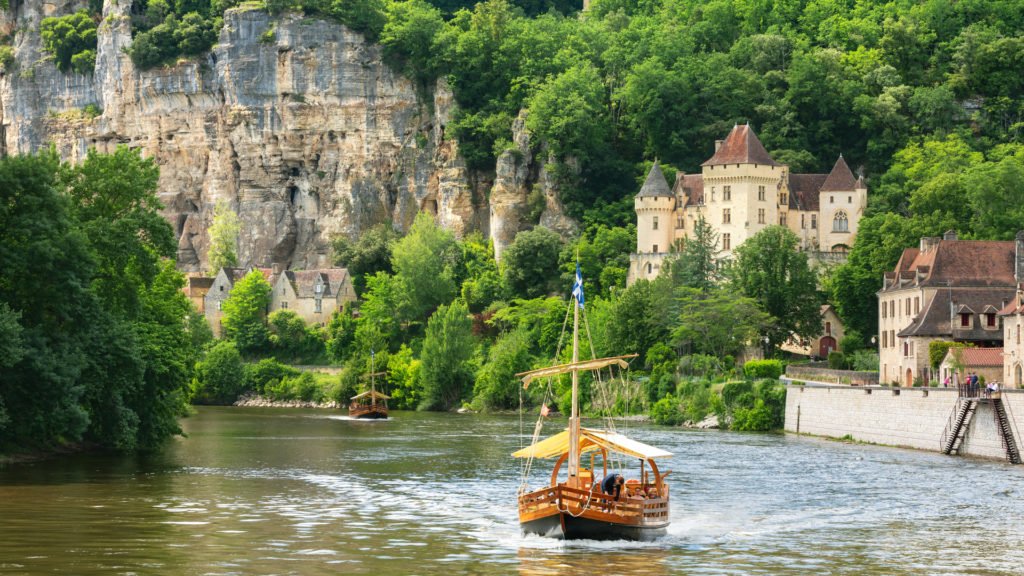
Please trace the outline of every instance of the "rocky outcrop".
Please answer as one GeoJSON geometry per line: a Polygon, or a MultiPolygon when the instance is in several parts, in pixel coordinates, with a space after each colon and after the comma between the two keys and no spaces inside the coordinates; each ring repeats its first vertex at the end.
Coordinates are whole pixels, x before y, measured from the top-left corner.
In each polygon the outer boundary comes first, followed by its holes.
{"type": "Polygon", "coordinates": [[[43,17],[70,13],[87,5],[84,0],[49,0],[45,3],[15,0],[13,10],[0,12],[0,25],[19,30],[15,39],[17,69],[0,76],[0,153],[30,153],[52,144],[66,160],[79,161],[91,147],[108,152],[120,143],[139,148],[161,166],[159,197],[179,238],[178,267],[189,271],[205,269],[214,204],[225,199],[240,215],[239,257],[243,265],[283,263],[297,269],[321,265],[329,258],[332,235],[354,236],[376,223],[388,221],[404,230],[419,211],[429,211],[458,235],[478,229],[504,247],[525,225],[526,199],[531,186],[541,186],[547,200],[541,223],[567,235],[575,229],[572,221],[563,215],[556,188],[542,166],[535,166],[521,115],[514,136],[516,149],[501,156],[493,175],[468,172],[455,141],[444,135],[454,105],[451,92],[441,80],[429,100],[418,94],[412,82],[389,69],[380,48],[342,25],[290,15],[274,19],[258,8],[229,9],[218,43],[208,55],[154,70],[138,71],[124,50],[131,44],[130,1],[106,0],[99,35],[95,75],[61,74],[41,49],[37,30],[43,17]],[[102,111],[93,118],[86,110],[102,111]]]}

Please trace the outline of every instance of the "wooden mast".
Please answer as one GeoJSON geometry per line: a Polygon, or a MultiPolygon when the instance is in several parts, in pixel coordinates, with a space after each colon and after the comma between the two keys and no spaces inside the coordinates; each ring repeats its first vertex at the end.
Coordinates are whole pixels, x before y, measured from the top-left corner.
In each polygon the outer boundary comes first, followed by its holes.
{"type": "MultiPolygon", "coordinates": [[[[579,451],[580,431],[578,397],[578,370],[573,370],[572,375],[572,403],[570,424],[568,483],[570,487],[579,488],[578,476],[580,455],[579,451]]],[[[574,293],[573,297],[574,301],[573,348],[572,361],[575,365],[579,360],[578,346],[579,342],[579,333],[578,329],[579,319],[579,297],[574,293]]]]}

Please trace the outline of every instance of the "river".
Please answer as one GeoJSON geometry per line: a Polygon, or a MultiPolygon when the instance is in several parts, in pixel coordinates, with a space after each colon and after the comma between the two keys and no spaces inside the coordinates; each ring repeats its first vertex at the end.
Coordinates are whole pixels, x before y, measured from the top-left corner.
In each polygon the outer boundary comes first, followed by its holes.
{"type": "MultiPolygon", "coordinates": [[[[395,413],[389,421],[353,421],[327,410],[252,408],[204,408],[182,422],[187,435],[152,455],[85,455],[0,467],[0,573],[5,574],[499,574],[1024,574],[1024,467],[896,449],[782,435],[679,430],[636,424],[620,425],[620,431],[675,453],[661,468],[672,470],[672,523],[668,536],[654,543],[562,542],[520,535],[514,506],[521,464],[508,456],[523,443],[517,416],[395,413]]],[[[540,460],[529,485],[541,486],[551,464],[540,460]]]]}

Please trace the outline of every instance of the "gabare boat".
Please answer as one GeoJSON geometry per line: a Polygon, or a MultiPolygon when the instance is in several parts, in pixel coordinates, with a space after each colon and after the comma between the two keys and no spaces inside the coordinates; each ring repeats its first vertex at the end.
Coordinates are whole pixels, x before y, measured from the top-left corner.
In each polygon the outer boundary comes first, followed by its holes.
{"type": "Polygon", "coordinates": [[[349,409],[349,417],[359,419],[384,419],[388,418],[388,410],[387,401],[390,397],[382,393],[376,391],[375,384],[375,378],[387,374],[383,371],[379,372],[373,372],[373,363],[376,357],[371,350],[371,373],[365,376],[370,378],[370,390],[352,397],[349,409]]]}
{"type": "Polygon", "coordinates": [[[668,452],[631,439],[613,430],[601,430],[581,427],[579,411],[579,372],[600,372],[604,368],[626,368],[632,355],[579,361],[579,335],[580,313],[584,308],[582,277],[578,263],[571,304],[573,308],[573,339],[572,362],[518,374],[526,387],[536,379],[553,377],[568,373],[572,379],[572,407],[568,429],[541,441],[536,441],[544,418],[543,411],[535,431],[533,444],[514,453],[514,457],[528,459],[518,499],[519,519],[523,533],[564,539],[625,540],[652,540],[665,534],[669,523],[669,487],[665,479],[669,472],[661,473],[655,459],[671,456],[668,452]],[[619,498],[603,492],[600,482],[609,474],[609,459],[614,456],[637,458],[640,462],[639,478],[627,480],[619,498]],[[527,491],[525,481],[533,458],[557,458],[547,487],[537,490],[527,491]],[[589,466],[580,464],[583,455],[589,455],[589,466]],[[562,465],[568,465],[564,480],[560,476],[562,465]],[[598,455],[600,455],[600,477],[596,476],[598,455]]]}

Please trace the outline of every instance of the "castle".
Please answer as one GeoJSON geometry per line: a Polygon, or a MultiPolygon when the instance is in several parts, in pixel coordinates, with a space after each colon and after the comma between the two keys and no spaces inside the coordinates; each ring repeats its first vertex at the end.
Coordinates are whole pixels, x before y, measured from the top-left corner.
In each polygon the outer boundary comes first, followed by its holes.
{"type": "Polygon", "coordinates": [[[631,284],[638,279],[653,279],[658,275],[665,258],[679,247],[682,240],[693,234],[698,219],[701,215],[718,235],[718,246],[723,257],[731,257],[733,249],[768,226],[775,224],[786,226],[801,239],[801,249],[814,253],[844,254],[851,247],[867,202],[867,190],[863,178],[856,178],[841,155],[829,174],[792,174],[786,165],[779,164],[771,157],[749,125],[736,125],[724,141],[716,141],[714,155],[702,164],[700,174],[678,173],[671,189],[657,162],[651,169],[634,202],[637,215],[637,251],[632,255],[627,283],[631,284]]]}

